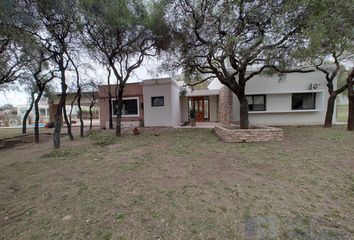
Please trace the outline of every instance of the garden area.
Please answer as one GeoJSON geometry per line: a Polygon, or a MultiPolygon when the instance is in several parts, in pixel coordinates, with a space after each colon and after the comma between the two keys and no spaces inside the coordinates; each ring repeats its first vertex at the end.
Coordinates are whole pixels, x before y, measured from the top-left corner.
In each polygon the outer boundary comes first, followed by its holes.
{"type": "Polygon", "coordinates": [[[127,133],[121,138],[116,138],[113,131],[92,131],[86,138],[71,141],[62,136],[62,150],[52,151],[52,141],[43,141],[39,144],[30,143],[0,149],[0,239],[354,239],[354,147],[354,135],[342,126],[325,129],[321,127],[298,127],[284,127],[284,140],[280,142],[254,143],[223,143],[211,129],[196,129],[148,128],[140,130],[140,135],[134,136],[127,133]]]}

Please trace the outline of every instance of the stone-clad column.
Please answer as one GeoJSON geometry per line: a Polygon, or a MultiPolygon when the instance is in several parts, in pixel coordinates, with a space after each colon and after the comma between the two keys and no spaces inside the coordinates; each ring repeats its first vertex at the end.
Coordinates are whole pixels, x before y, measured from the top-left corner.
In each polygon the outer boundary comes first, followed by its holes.
{"type": "Polygon", "coordinates": [[[232,121],[232,104],[233,100],[232,93],[226,86],[223,86],[220,91],[219,97],[218,108],[218,122],[219,122],[223,124],[230,124],[232,121]]]}

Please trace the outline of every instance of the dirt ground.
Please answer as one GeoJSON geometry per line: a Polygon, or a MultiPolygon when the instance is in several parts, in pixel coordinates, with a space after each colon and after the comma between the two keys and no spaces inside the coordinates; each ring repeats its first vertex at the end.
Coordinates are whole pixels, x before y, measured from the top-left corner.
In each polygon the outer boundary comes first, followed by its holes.
{"type": "Polygon", "coordinates": [[[28,143],[0,149],[0,239],[322,239],[354,239],[354,134],[345,130],[345,126],[337,126],[332,129],[324,129],[320,127],[284,127],[285,138],[283,142],[244,144],[223,143],[210,129],[144,129],[139,136],[126,135],[116,139],[110,131],[94,131],[87,137],[70,142],[66,137],[62,137],[62,150],[53,152],[51,139],[43,140],[41,144],[28,143]]]}

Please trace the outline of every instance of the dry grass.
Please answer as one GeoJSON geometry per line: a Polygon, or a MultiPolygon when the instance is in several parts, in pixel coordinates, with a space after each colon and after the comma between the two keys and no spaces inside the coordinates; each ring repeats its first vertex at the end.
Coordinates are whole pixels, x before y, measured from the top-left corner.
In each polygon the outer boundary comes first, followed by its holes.
{"type": "MultiPolygon", "coordinates": [[[[0,139],[10,138],[20,136],[22,135],[22,128],[0,128],[0,139]]],[[[53,129],[41,128],[39,129],[40,133],[52,133],[53,131],[53,129]]],[[[27,128],[27,134],[31,135],[34,134],[34,129],[32,128],[27,128]]]]}
{"type": "Polygon", "coordinates": [[[316,127],[285,127],[285,141],[279,142],[248,144],[229,144],[221,142],[209,129],[160,129],[160,136],[154,136],[155,129],[147,130],[138,136],[126,136],[120,139],[112,137],[109,132],[93,132],[89,137],[71,142],[65,140],[63,150],[50,152],[51,143],[29,144],[9,149],[0,150],[0,239],[354,239],[354,164],[353,133],[347,132],[344,126],[327,129],[316,127]]]}
{"type": "Polygon", "coordinates": [[[348,118],[348,105],[337,105],[337,121],[340,122],[347,122],[348,118]]]}

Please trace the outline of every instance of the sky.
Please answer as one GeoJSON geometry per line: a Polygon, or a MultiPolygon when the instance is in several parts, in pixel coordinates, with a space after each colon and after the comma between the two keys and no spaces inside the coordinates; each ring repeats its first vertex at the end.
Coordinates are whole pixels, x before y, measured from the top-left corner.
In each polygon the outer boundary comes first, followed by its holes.
{"type": "MultiPolygon", "coordinates": [[[[134,82],[141,81],[145,79],[161,77],[167,77],[171,76],[158,70],[159,63],[158,59],[149,58],[145,60],[143,65],[135,71],[131,78],[128,82],[134,82]]],[[[29,97],[24,88],[25,87],[17,86],[18,90],[12,90],[0,91],[0,106],[7,104],[12,104],[13,106],[24,105],[28,102],[29,97]]],[[[105,85],[107,81],[107,70],[103,66],[96,63],[91,63],[94,69],[86,71],[82,75],[82,77],[91,78],[97,78],[101,79],[105,85]]],[[[111,82],[114,83],[115,79],[112,72],[111,82]]],[[[72,77],[76,77],[73,74],[72,77]]],[[[68,75],[70,76],[70,72],[68,75]]]]}

